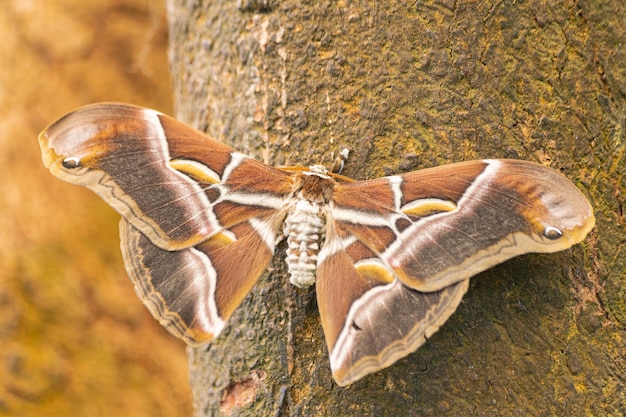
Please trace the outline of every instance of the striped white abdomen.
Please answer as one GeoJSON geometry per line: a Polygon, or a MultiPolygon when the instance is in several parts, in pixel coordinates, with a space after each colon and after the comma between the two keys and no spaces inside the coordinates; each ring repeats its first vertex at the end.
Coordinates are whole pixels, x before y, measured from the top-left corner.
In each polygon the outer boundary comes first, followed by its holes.
{"type": "Polygon", "coordinates": [[[315,284],[315,272],[317,265],[318,253],[324,237],[325,225],[325,218],[322,214],[322,204],[303,199],[299,199],[290,213],[286,217],[283,230],[287,238],[288,245],[286,261],[290,275],[290,282],[298,287],[305,288],[315,284]]]}

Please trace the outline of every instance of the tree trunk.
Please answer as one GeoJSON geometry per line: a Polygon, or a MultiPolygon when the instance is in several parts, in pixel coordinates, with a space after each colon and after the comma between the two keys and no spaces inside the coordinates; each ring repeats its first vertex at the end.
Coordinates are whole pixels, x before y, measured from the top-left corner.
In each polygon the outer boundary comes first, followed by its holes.
{"type": "Polygon", "coordinates": [[[312,289],[303,292],[288,284],[282,245],[271,269],[229,321],[228,327],[208,348],[188,350],[196,415],[312,416],[387,415],[618,415],[625,412],[626,287],[623,197],[626,190],[625,162],[626,56],[624,50],[626,5],[621,0],[586,2],[530,0],[522,2],[461,1],[313,2],[254,0],[195,2],[169,0],[172,72],[178,118],[251,156],[271,165],[329,164],[341,144],[353,151],[343,173],[359,180],[452,162],[482,158],[517,158],[536,161],[560,170],[587,194],[595,207],[598,227],[584,243],[560,254],[522,256],[475,277],[462,305],[447,323],[417,353],[344,389],[333,383],[312,289]]]}

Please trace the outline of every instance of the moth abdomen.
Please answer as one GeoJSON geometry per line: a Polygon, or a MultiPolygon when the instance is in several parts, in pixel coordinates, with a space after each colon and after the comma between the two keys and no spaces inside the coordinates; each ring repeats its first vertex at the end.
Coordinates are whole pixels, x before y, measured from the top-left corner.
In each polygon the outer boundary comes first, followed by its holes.
{"type": "Polygon", "coordinates": [[[315,272],[317,265],[317,256],[324,236],[325,220],[322,213],[322,204],[299,198],[292,211],[288,214],[284,224],[284,233],[287,237],[288,244],[286,261],[290,275],[290,282],[299,287],[305,288],[315,284],[315,272]]]}
{"type": "Polygon", "coordinates": [[[305,288],[315,284],[315,272],[317,267],[319,250],[322,246],[325,236],[327,206],[334,187],[334,180],[323,172],[319,172],[317,167],[311,167],[311,171],[306,171],[300,174],[295,182],[292,198],[291,207],[284,222],[283,231],[288,240],[288,245],[286,261],[290,275],[290,282],[298,287],[305,288]]]}

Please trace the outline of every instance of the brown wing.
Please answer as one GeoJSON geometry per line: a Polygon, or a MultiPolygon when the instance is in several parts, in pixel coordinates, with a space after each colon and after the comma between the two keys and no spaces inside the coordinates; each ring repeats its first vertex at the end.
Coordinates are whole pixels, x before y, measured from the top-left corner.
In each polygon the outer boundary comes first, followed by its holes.
{"type": "Polygon", "coordinates": [[[228,232],[217,235],[194,247],[173,251],[162,250],[123,218],[120,225],[121,248],[127,272],[135,287],[136,293],[152,314],[169,331],[192,346],[207,342],[220,333],[231,314],[253,287],[273,257],[273,250],[250,223],[241,223],[231,228],[228,232]]]}
{"type": "Polygon", "coordinates": [[[94,191],[123,216],[120,228],[122,247],[126,268],[140,298],[156,318],[175,335],[192,344],[207,341],[219,333],[227,319],[255,283],[270,261],[284,216],[283,199],[291,191],[292,179],[290,175],[255,161],[176,120],[154,111],[130,105],[110,103],[87,106],[74,111],[48,127],[39,137],[44,163],[54,175],[68,182],[84,186],[94,191]]]}
{"type": "Polygon", "coordinates": [[[44,163],[54,175],[68,182],[86,187],[95,192],[159,247],[172,250],[191,247],[235,224],[281,208],[283,197],[291,191],[291,178],[289,174],[262,164],[247,157],[176,120],[155,111],[125,104],[110,103],[87,106],[74,111],[51,125],[40,134],[39,139],[44,163]]]}
{"type": "Polygon", "coordinates": [[[470,277],[513,256],[529,252],[552,252],[565,249],[581,241],[594,225],[593,212],[587,200],[570,182],[554,171],[536,164],[521,161],[495,160],[461,163],[381,179],[336,185],[328,222],[326,242],[319,256],[317,275],[317,295],[321,318],[329,350],[333,375],[339,385],[345,385],[391,364],[415,350],[446,321],[455,310],[467,288],[470,277]]]}
{"type": "Polygon", "coordinates": [[[595,224],[593,211],[588,201],[574,185],[556,171],[530,162],[511,160],[490,160],[459,163],[376,180],[342,184],[335,188],[333,216],[338,225],[369,247],[384,264],[407,286],[424,291],[435,291],[464,280],[512,257],[529,252],[553,252],[563,250],[581,241],[595,224]]]}
{"type": "Polygon", "coordinates": [[[347,385],[369,374],[389,366],[419,348],[449,317],[456,309],[468,287],[469,280],[462,281],[435,292],[422,292],[408,288],[394,277],[393,271],[376,259],[376,255],[360,241],[331,223],[327,233],[325,245],[320,254],[320,262],[317,270],[316,289],[320,316],[330,356],[330,361],[334,379],[341,386],[347,385]]]}

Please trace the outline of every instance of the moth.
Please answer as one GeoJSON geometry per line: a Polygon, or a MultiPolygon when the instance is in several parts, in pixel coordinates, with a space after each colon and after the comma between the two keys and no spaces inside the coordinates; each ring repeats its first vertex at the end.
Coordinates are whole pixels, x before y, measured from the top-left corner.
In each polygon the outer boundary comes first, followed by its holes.
{"type": "Polygon", "coordinates": [[[286,237],[288,270],[292,284],[304,288],[314,285],[333,376],[339,386],[348,385],[403,358],[421,346],[454,312],[468,287],[470,277],[512,257],[529,252],[556,252],[581,242],[596,223],[590,203],[573,184],[556,171],[534,163],[517,160],[485,160],[464,162],[366,181],[345,181],[320,166],[299,169],[271,167],[256,161],[170,117],[155,111],[125,104],[105,103],[79,108],[49,126],[38,136],[45,166],[59,179],[90,188],[121,214],[120,235],[124,265],[140,299],[167,330],[192,346],[209,342],[221,332],[229,318],[271,262],[278,242],[286,237]]]}

